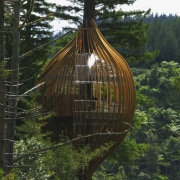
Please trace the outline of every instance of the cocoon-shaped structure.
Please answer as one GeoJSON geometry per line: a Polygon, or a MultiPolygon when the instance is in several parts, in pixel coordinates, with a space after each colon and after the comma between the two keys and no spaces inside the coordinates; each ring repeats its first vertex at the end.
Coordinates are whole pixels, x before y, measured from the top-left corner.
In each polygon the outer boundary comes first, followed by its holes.
{"type": "Polygon", "coordinates": [[[103,155],[95,159],[90,161],[86,173],[86,178],[90,177],[99,164],[103,161],[105,157],[111,153],[121,142],[128,131],[130,130],[135,109],[135,87],[131,71],[126,61],[105,39],[97,27],[94,21],[91,21],[91,25],[85,28],[79,29],[74,39],[63,49],[55,55],[45,67],[43,73],[42,80],[45,84],[42,101],[43,107],[56,113],[55,117],[49,118],[46,128],[52,131],[52,139],[57,140],[61,134],[71,139],[80,137],[74,145],[76,149],[89,145],[92,151],[104,144],[112,141],[112,145],[107,152],[103,155]],[[87,138],[80,138],[84,136],[87,138]]]}

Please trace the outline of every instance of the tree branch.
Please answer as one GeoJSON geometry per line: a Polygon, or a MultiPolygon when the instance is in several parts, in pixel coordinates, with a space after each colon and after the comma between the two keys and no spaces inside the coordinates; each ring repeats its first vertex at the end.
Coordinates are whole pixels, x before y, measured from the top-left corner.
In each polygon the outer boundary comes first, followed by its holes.
{"type": "Polygon", "coordinates": [[[49,45],[50,44],[63,37],[69,33],[73,31],[71,30],[69,31],[61,36],[60,36],[57,38],[56,38],[49,42],[39,46],[25,53],[20,56],[21,59],[25,58],[25,57],[30,55],[36,51],[41,49],[44,48],[44,47],[49,45]]]}
{"type": "Polygon", "coordinates": [[[26,27],[38,22],[39,22],[49,17],[49,16],[53,16],[55,14],[53,13],[49,13],[46,17],[42,17],[34,21],[27,24],[23,24],[25,25],[22,27],[26,27]]]}
{"type": "Polygon", "coordinates": [[[34,0],[29,0],[31,1],[30,4],[29,11],[28,9],[27,15],[25,19],[21,25],[20,24],[19,30],[23,28],[30,17],[34,7],[34,0]]]}
{"type": "Polygon", "coordinates": [[[59,147],[64,146],[68,144],[72,143],[79,140],[91,137],[98,136],[116,136],[125,134],[132,128],[130,128],[128,129],[123,132],[113,132],[99,133],[89,134],[85,136],[80,136],[71,140],[61,143],[56,144],[49,147],[44,147],[46,148],[39,149],[26,153],[15,158],[14,157],[13,163],[14,163],[25,157],[33,155],[36,155],[40,153],[45,153],[51,150],[55,149],[59,147]]]}
{"type": "Polygon", "coordinates": [[[29,90],[22,94],[22,96],[24,96],[36,89],[43,85],[44,85],[45,82],[43,82],[39,84],[29,90]]]}

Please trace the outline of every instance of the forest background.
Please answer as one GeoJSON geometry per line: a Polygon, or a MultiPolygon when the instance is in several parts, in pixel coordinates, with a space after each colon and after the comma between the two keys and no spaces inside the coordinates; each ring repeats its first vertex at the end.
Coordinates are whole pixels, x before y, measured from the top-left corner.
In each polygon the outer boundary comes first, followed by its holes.
{"type": "MultiPolygon", "coordinates": [[[[102,33],[110,43],[125,58],[132,69],[136,85],[137,101],[136,109],[132,131],[128,135],[117,150],[107,159],[104,162],[94,174],[92,179],[141,179],[178,180],[180,173],[180,100],[180,66],[179,62],[180,56],[180,20],[179,16],[151,15],[149,11],[123,12],[120,10],[115,11],[115,2],[111,2],[101,1],[98,10],[96,22],[102,33]]],[[[38,101],[39,93],[35,91],[31,91],[26,96],[22,96],[18,101],[15,118],[12,118],[10,114],[10,108],[6,107],[6,117],[11,117],[16,123],[13,156],[13,161],[9,176],[13,179],[72,179],[76,173],[79,167],[87,167],[87,159],[91,158],[95,155],[88,152],[88,147],[79,152],[73,149],[71,144],[60,146],[51,149],[45,153],[40,151],[33,155],[28,152],[47,147],[53,147],[50,141],[44,137],[40,130],[40,124],[49,114],[43,111],[38,101]]],[[[20,15],[20,22],[24,22],[28,16],[27,24],[20,29],[20,47],[19,51],[20,57],[18,89],[18,95],[22,95],[38,84],[42,69],[55,53],[60,50],[74,37],[76,29],[65,28],[54,36],[50,22],[56,17],[65,20],[80,26],[82,22],[81,14],[77,15],[82,9],[82,1],[74,1],[74,6],[55,6],[45,1],[34,1],[33,7],[31,7],[30,1],[22,1],[20,15]],[[68,15],[68,11],[72,13],[68,15]],[[30,11],[32,13],[27,16],[30,11]]],[[[14,10],[12,4],[5,4],[5,19],[6,27],[5,36],[5,61],[1,61],[1,80],[6,78],[6,99],[11,91],[10,86],[12,82],[12,72],[16,70],[12,68],[12,36],[10,27],[12,27],[14,10]]],[[[130,2],[125,0],[116,3],[122,4],[130,2]]],[[[5,179],[3,170],[0,177],[5,179]]]]}

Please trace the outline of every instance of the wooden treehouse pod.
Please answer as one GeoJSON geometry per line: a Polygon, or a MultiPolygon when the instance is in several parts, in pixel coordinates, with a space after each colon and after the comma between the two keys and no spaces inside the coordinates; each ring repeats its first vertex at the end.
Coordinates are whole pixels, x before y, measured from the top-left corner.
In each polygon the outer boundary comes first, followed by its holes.
{"type": "MultiPolygon", "coordinates": [[[[131,126],[135,107],[135,88],[132,74],[128,65],[122,56],[108,43],[100,32],[95,23],[91,20],[91,25],[85,28],[79,29],[75,37],[64,49],[57,53],[47,65],[44,70],[42,79],[45,83],[42,102],[45,108],[56,113],[55,117],[50,119],[47,125],[53,132],[55,141],[61,133],[71,139],[81,136],[85,136],[89,134],[96,134],[100,133],[105,135],[91,136],[88,138],[82,139],[76,143],[76,148],[79,148],[89,144],[92,150],[107,142],[114,142],[114,146],[110,148],[108,154],[120,143],[131,126]],[[112,133],[119,133],[119,135],[115,134],[112,133]]],[[[98,166],[106,154],[92,163],[90,162],[94,168],[98,166]]]]}

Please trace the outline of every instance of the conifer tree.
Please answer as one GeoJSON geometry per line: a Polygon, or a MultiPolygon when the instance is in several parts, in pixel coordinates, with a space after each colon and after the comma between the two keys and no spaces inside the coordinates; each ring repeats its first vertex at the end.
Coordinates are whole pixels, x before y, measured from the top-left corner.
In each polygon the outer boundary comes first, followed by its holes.
{"type": "MultiPolygon", "coordinates": [[[[48,16],[51,11],[49,4],[44,1],[31,1],[27,1],[32,3],[26,5],[26,1],[23,1],[21,9],[22,11],[22,15],[27,15],[20,19],[23,25],[19,27],[21,35],[20,54],[21,54],[20,59],[21,57],[20,66],[20,83],[25,84],[19,88],[19,92],[22,93],[24,92],[34,85],[38,74],[43,64],[48,58],[48,54],[49,48],[44,48],[39,51],[38,52],[36,47],[40,46],[45,43],[51,39],[52,32],[48,29],[51,28],[47,21],[43,22],[42,20],[45,20],[44,16],[48,16]],[[29,50],[32,54],[27,53],[29,50]],[[32,9],[33,9],[35,13],[32,13],[32,9]],[[27,54],[31,54],[28,57],[27,54]],[[30,78],[30,81],[26,80],[30,78]],[[35,49],[32,51],[30,50],[35,49]],[[41,21],[38,20],[41,19],[41,21]]],[[[120,17],[120,19],[127,14],[120,11],[115,12],[115,5],[134,2],[132,1],[124,0],[118,1],[112,0],[114,1],[101,0],[103,1],[87,1],[89,0],[81,1],[74,0],[74,6],[64,7],[66,6],[61,6],[57,8],[57,13],[54,13],[55,16],[60,16],[64,19],[71,20],[78,25],[83,25],[83,20],[80,16],[76,16],[77,12],[82,13],[82,8],[88,4],[83,5],[83,2],[94,2],[92,8],[95,7],[97,11],[94,11],[93,17],[95,17],[96,21],[102,24],[102,31],[104,28],[104,33],[107,31],[105,31],[112,23],[110,17],[115,25],[117,22],[122,25],[122,21],[116,21],[116,18],[120,17]],[[66,10],[69,10],[70,14],[65,13],[66,10]],[[76,12],[76,14],[70,12],[76,12]]],[[[11,44],[12,42],[10,36],[7,45],[7,54],[10,58],[12,54],[11,51],[11,44]]],[[[133,41],[134,44],[138,44],[138,41],[133,41]]],[[[124,43],[124,47],[126,44],[122,41],[122,45],[124,43]]],[[[111,37],[113,35],[105,35],[111,37]]],[[[145,40],[140,40],[141,43],[145,40]]],[[[93,9],[89,9],[90,12],[93,9]]],[[[130,13],[131,16],[134,13],[130,13]]],[[[118,25],[117,29],[120,27],[118,25]]],[[[125,36],[126,36],[126,34],[122,34],[125,36]]],[[[130,45],[127,47],[131,47],[130,45]]]]}
{"type": "Polygon", "coordinates": [[[5,122],[5,88],[4,82],[5,84],[4,73],[5,68],[4,65],[4,31],[4,1],[0,1],[0,35],[0,148],[0,168],[4,168],[4,162],[3,164],[4,158],[4,136],[5,130],[4,132],[5,122]]]}
{"type": "Polygon", "coordinates": [[[55,15],[62,17],[70,22],[75,24],[78,26],[82,26],[86,18],[87,13],[93,18],[94,18],[98,26],[105,37],[114,48],[120,52],[126,59],[131,65],[137,64],[142,61],[146,61],[151,56],[147,56],[147,52],[146,54],[141,47],[147,40],[147,35],[146,30],[147,32],[148,25],[144,23],[144,19],[150,12],[150,10],[146,11],[134,11],[126,12],[121,9],[121,6],[125,4],[132,4],[136,0],[122,0],[114,1],[100,0],[96,1],[80,0],[68,0],[74,4],[67,6],[57,6],[57,10],[55,15]],[[87,12],[86,10],[86,3],[90,3],[87,6],[87,12]]]}
{"type": "MultiPolygon", "coordinates": [[[[5,81],[2,73],[0,77],[0,106],[1,110],[0,117],[0,132],[1,130],[0,138],[1,144],[0,162],[1,160],[0,167],[5,171],[6,175],[10,170],[13,164],[13,153],[15,126],[17,120],[23,118],[18,116],[18,112],[20,108],[18,104],[19,97],[21,97],[22,92],[28,88],[32,88],[33,85],[37,76],[34,72],[39,72],[36,68],[33,73],[30,69],[34,66],[40,66],[42,62],[40,64],[38,57],[42,57],[42,60],[47,59],[47,51],[45,51],[41,54],[36,55],[32,58],[33,62],[29,62],[29,64],[22,68],[23,64],[22,58],[20,63],[20,52],[27,54],[30,46],[31,49],[41,45],[47,41],[51,38],[51,33],[48,28],[50,28],[48,22],[44,22],[45,16],[49,16],[48,3],[44,2],[46,1],[41,2],[29,1],[22,1],[20,7],[20,1],[15,1],[11,2],[7,1],[5,5],[4,2],[6,1],[1,1],[0,18],[0,37],[1,45],[0,52],[1,56],[0,59],[0,70],[5,73],[4,58],[4,48],[6,48],[6,57],[8,57],[7,66],[6,68],[10,69],[10,75],[7,79],[5,88],[5,81]],[[29,27],[30,25],[31,27],[21,39],[24,43],[20,45],[20,33],[25,32],[25,27],[29,27]],[[22,79],[27,73],[27,70],[33,74],[28,74],[29,75],[24,78],[28,78],[34,81],[22,80],[22,79]],[[36,9],[37,14],[35,13],[30,19],[33,9],[36,9]],[[4,27],[4,23],[7,26],[8,30],[5,34],[4,27]],[[34,23],[39,25],[38,28],[34,26],[34,23]],[[20,84],[24,84],[23,91],[20,84]],[[26,38],[29,34],[29,42],[26,38]],[[34,39],[33,40],[31,44],[30,45],[30,40],[34,39]],[[43,30],[41,34],[40,28],[43,30]],[[34,35],[32,30],[32,29],[34,29],[34,35]],[[4,93],[6,88],[6,94],[4,93]],[[3,45],[6,44],[6,47],[3,45]],[[26,83],[27,86],[24,85],[26,83]]],[[[21,108],[24,112],[25,109],[21,108]]],[[[26,56],[23,53],[23,57],[26,56]]]]}
{"type": "Polygon", "coordinates": [[[27,3],[23,4],[22,5],[21,10],[23,10],[23,16],[22,14],[21,18],[23,21],[26,17],[30,7],[32,6],[32,11],[29,17],[28,18],[27,22],[21,30],[21,36],[20,53],[21,63],[20,61],[21,71],[20,78],[23,83],[24,81],[24,85],[20,88],[21,93],[25,92],[38,82],[37,79],[42,67],[45,63],[49,57],[50,47],[51,46],[46,46],[40,47],[43,45],[49,42],[52,38],[52,27],[50,23],[54,18],[53,13],[53,8],[54,4],[50,3],[48,3],[45,0],[41,1],[28,1],[27,3]],[[30,5],[29,2],[33,2],[33,5],[30,5]]]}

